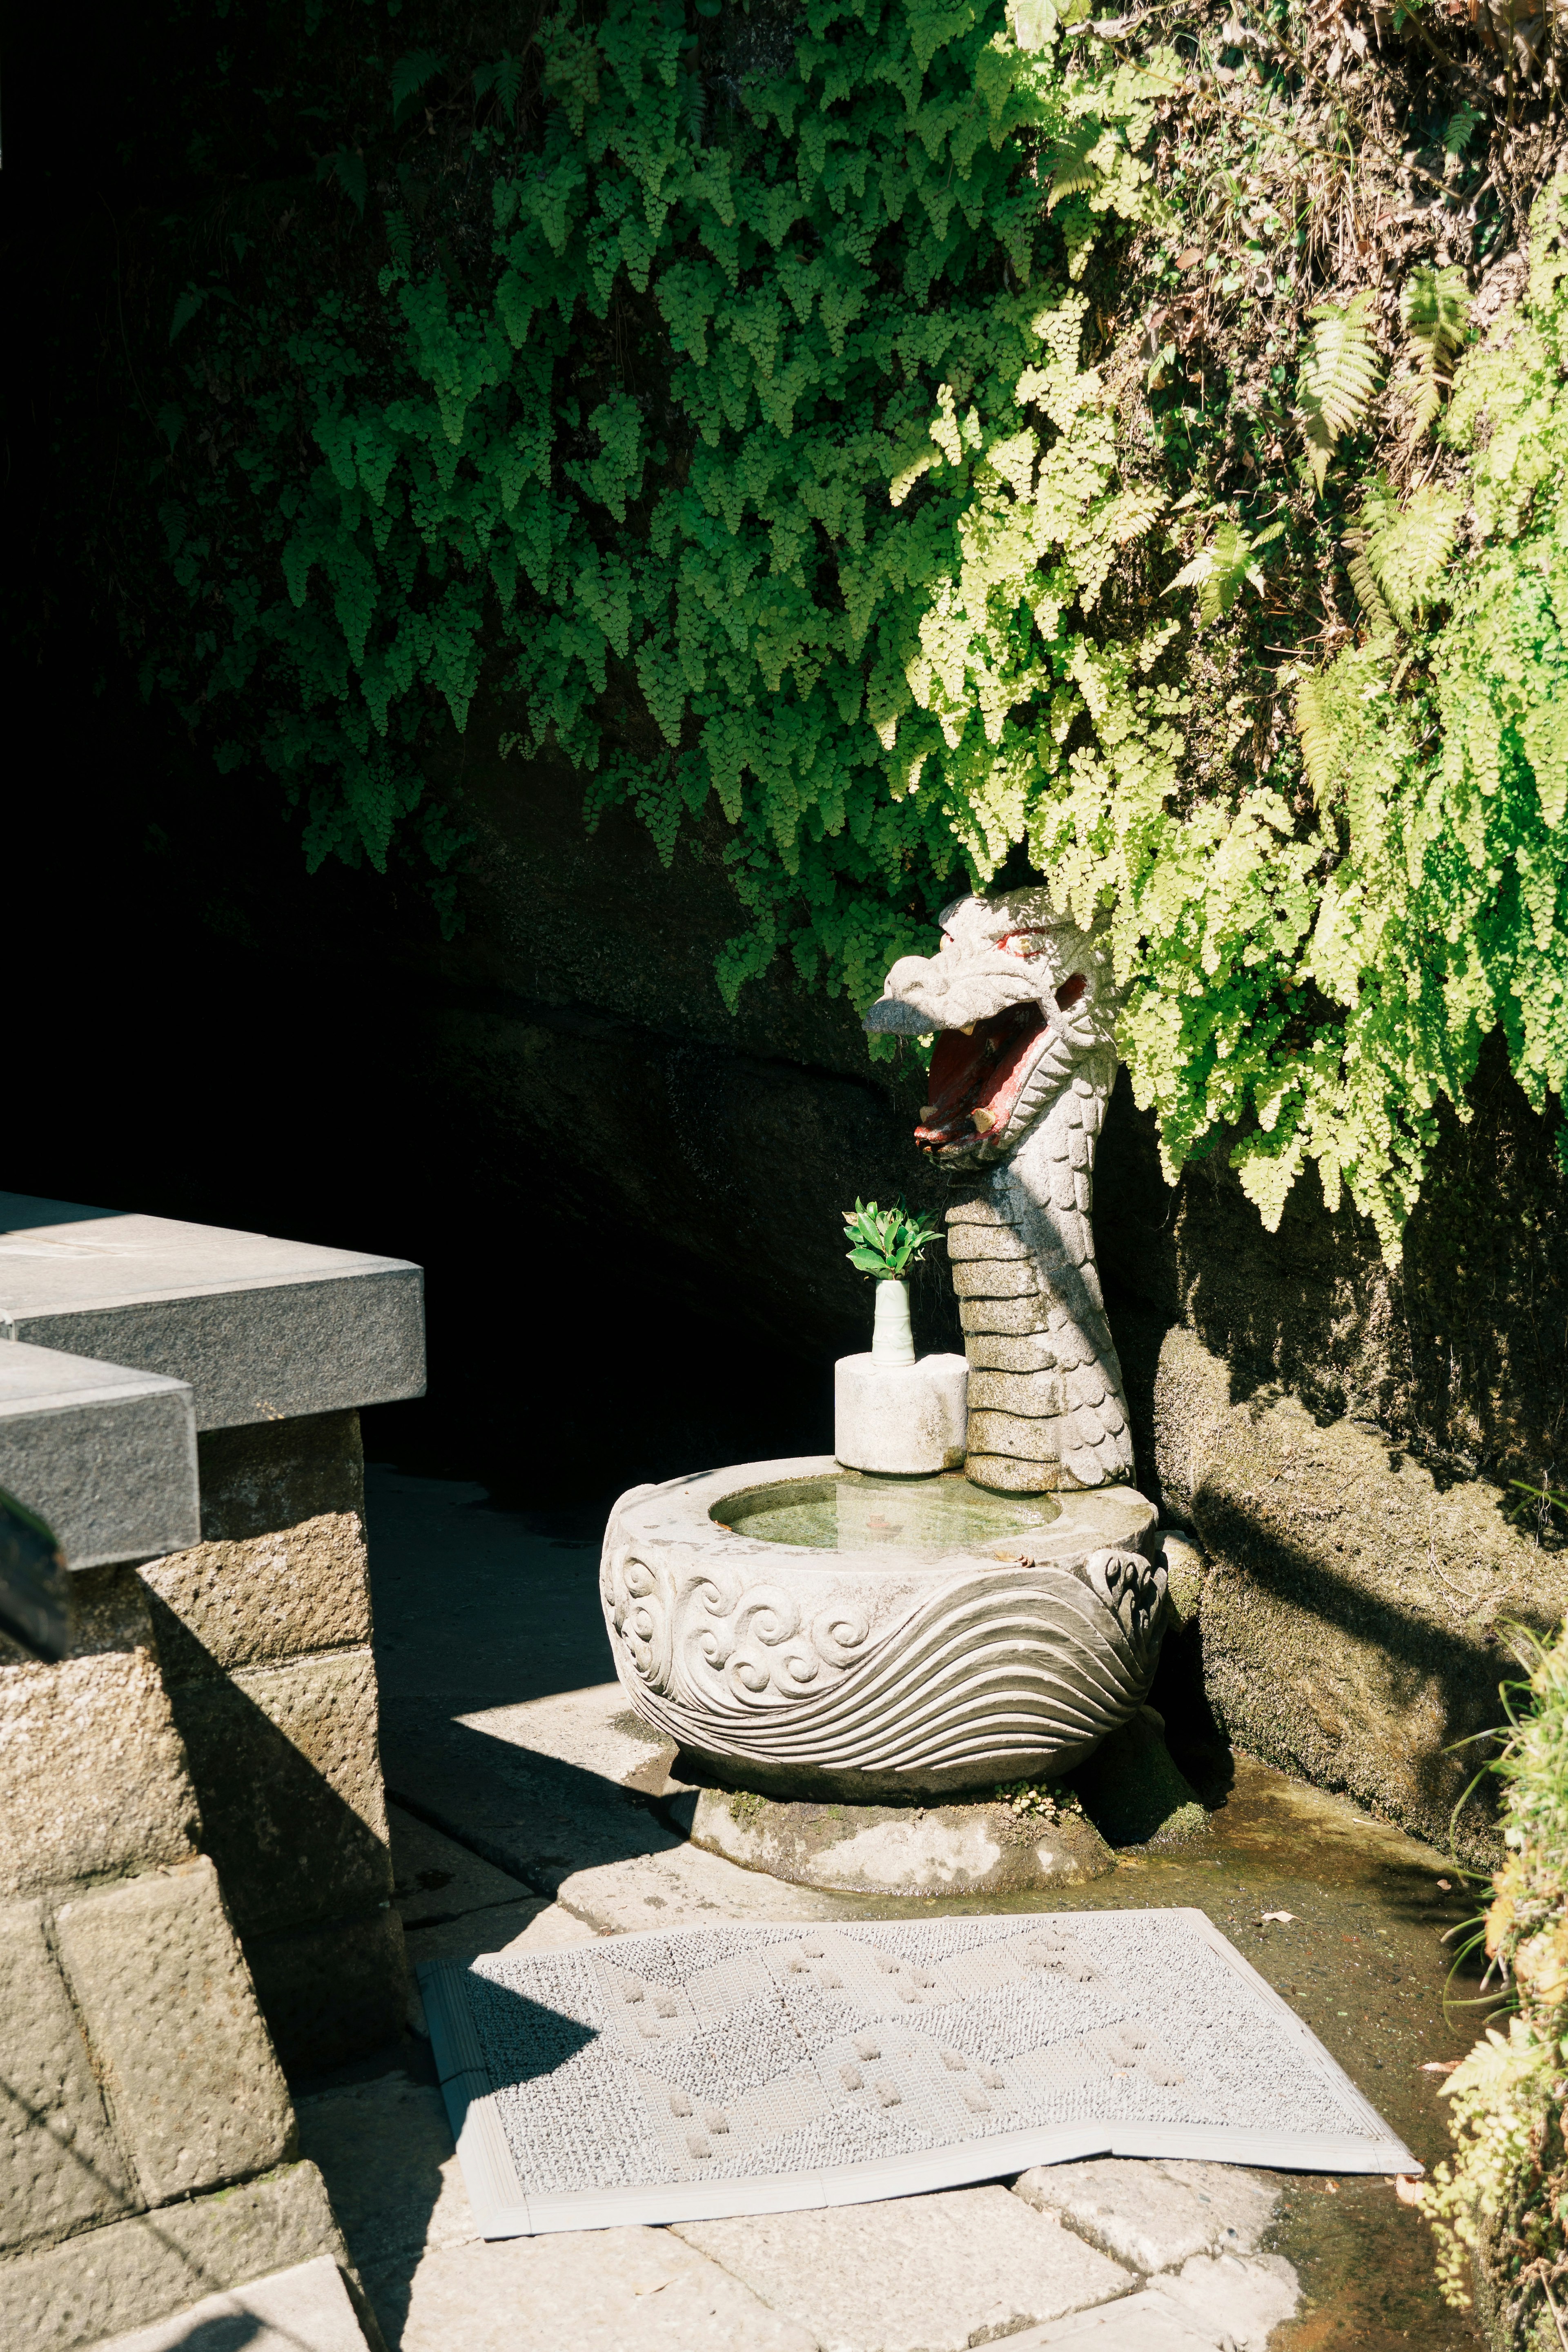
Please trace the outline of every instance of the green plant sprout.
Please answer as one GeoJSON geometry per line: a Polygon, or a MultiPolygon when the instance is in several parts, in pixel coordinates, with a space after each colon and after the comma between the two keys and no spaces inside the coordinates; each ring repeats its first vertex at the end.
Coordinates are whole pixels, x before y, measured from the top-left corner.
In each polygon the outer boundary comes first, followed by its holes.
{"type": "Polygon", "coordinates": [[[846,1227],[853,1245],[846,1254],[862,1274],[880,1279],[901,1279],[932,1243],[942,1237],[936,1223],[910,1213],[902,1200],[883,1211],[875,1201],[866,1204],[858,1198],[853,1211],[843,1213],[846,1227]]]}

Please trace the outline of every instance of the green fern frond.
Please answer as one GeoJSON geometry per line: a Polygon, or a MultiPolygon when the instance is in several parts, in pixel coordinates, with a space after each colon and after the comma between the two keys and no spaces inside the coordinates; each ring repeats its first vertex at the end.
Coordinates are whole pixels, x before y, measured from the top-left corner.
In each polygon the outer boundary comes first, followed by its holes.
{"type": "Polygon", "coordinates": [[[1303,678],[1298,688],[1296,700],[1297,729],[1309,783],[1316,802],[1321,805],[1334,779],[1338,759],[1337,739],[1321,673],[1303,678]]]}
{"type": "MultiPolygon", "coordinates": [[[[1427,607],[1442,599],[1447,569],[1454,549],[1463,503],[1456,494],[1428,485],[1414,491],[1403,509],[1383,509],[1366,530],[1366,558],[1387,605],[1404,626],[1410,627],[1427,607]]],[[[1363,508],[1363,527],[1369,522],[1363,508]]]]}
{"type": "Polygon", "coordinates": [[[1457,267],[1439,268],[1424,266],[1414,270],[1402,290],[1400,301],[1401,320],[1413,339],[1432,353],[1437,364],[1446,364],[1463,342],[1470,305],[1464,272],[1457,267]]]}
{"type": "Polygon", "coordinates": [[[1047,211],[1070,196],[1094,192],[1100,185],[1103,176],[1098,165],[1089,160],[1093,151],[1100,145],[1103,133],[1099,122],[1090,119],[1076,123],[1051,153],[1047,164],[1051,175],[1047,211]]]}
{"type": "Polygon", "coordinates": [[[1168,594],[1179,587],[1191,586],[1197,588],[1201,622],[1210,626],[1231,610],[1243,585],[1249,580],[1260,592],[1265,582],[1258,560],[1260,551],[1282,535],[1284,525],[1278,522],[1254,537],[1238,525],[1226,521],[1217,529],[1212,541],[1181,570],[1163,593],[1168,594]]]}
{"type": "Polygon", "coordinates": [[[1464,101],[1450,118],[1443,134],[1442,142],[1445,152],[1456,159],[1462,155],[1473,134],[1483,120],[1482,114],[1464,101]]]}
{"type": "Polygon", "coordinates": [[[1412,446],[1424,436],[1437,415],[1454,358],[1462,347],[1471,304],[1463,271],[1454,266],[1440,269],[1424,265],[1413,271],[1401,292],[1401,318],[1419,361],[1419,371],[1410,393],[1409,439],[1412,446]]]}
{"type": "MultiPolygon", "coordinates": [[[[1363,614],[1376,634],[1388,634],[1395,627],[1394,620],[1379,589],[1375,574],[1363,547],[1353,548],[1347,568],[1350,579],[1363,614]]],[[[1358,533],[1352,536],[1358,541],[1362,535],[1358,533]]],[[[1347,540],[1347,547],[1352,546],[1352,540],[1347,540]]]]}
{"type": "Polygon", "coordinates": [[[1344,435],[1363,420],[1377,387],[1379,365],[1368,318],[1373,296],[1364,289],[1342,306],[1324,301],[1312,310],[1313,331],[1297,380],[1300,411],[1310,464],[1320,495],[1333,450],[1344,435]]]}

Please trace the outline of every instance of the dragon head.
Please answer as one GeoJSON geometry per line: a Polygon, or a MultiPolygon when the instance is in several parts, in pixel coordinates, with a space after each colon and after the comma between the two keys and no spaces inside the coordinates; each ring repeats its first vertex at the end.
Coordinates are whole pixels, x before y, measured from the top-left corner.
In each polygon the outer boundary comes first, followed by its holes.
{"type": "Polygon", "coordinates": [[[1113,1050],[1118,1001],[1108,945],[1058,909],[1047,888],[1037,887],[990,898],[972,895],[954,901],[942,914],[942,945],[932,958],[904,957],[893,965],[864,1023],[869,1032],[910,1035],[939,1033],[930,1071],[930,1096],[914,1139],[941,1166],[960,1173],[1010,1157],[1087,1056],[1113,1050]]]}

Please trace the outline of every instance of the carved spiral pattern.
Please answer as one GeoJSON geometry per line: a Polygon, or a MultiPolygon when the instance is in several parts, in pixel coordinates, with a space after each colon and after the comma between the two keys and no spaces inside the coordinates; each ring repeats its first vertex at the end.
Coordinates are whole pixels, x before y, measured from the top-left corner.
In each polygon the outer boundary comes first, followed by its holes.
{"type": "Polygon", "coordinates": [[[605,1566],[605,1602],[619,1669],[628,1660],[638,1687],[674,1697],[680,1694],[702,1703],[778,1705],[843,1673],[863,1651],[870,1630],[864,1612],[833,1599],[805,1620],[799,1598],[776,1583],[746,1583],[735,1570],[717,1570],[709,1563],[682,1570],[651,1566],[624,1548],[605,1566]]]}

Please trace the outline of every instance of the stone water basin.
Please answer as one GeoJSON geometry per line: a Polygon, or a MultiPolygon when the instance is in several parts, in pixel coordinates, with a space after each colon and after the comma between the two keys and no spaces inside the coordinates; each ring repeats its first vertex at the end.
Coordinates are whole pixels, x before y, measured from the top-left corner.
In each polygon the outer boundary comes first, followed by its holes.
{"type": "Polygon", "coordinates": [[[743,1465],[630,1491],[611,1512],[601,1560],[601,1596],[618,1676],[637,1712],[721,1783],[781,1798],[920,1801],[1065,1774],[1136,1712],[1152,1681],[1163,1627],[1166,1587],[1152,1504],[1130,1486],[1024,1497],[984,1491],[956,1471],[910,1478],[872,1477],[823,1456],[743,1465]]]}

